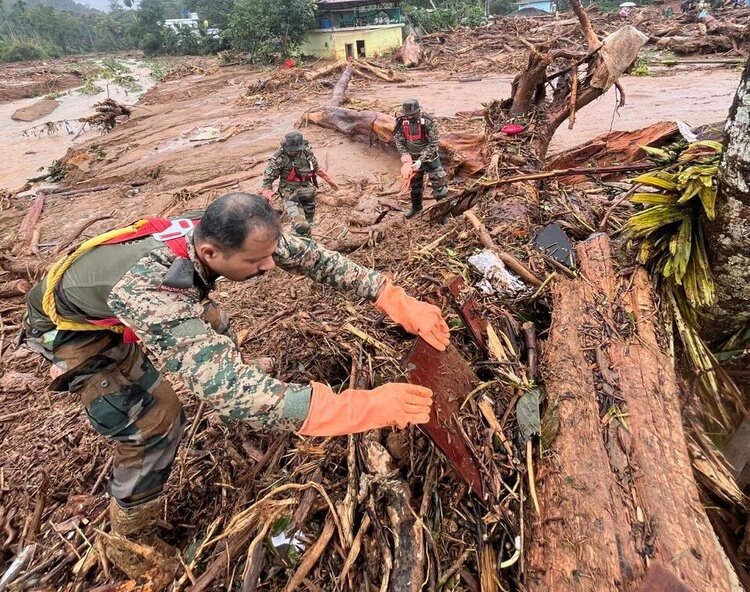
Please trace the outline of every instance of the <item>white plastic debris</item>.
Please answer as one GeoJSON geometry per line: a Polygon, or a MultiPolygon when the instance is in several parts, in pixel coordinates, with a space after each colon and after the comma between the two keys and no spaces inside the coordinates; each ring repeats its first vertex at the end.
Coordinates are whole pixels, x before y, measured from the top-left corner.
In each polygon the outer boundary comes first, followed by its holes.
{"type": "Polygon", "coordinates": [[[677,127],[680,133],[685,140],[689,142],[693,142],[697,141],[698,137],[695,133],[693,133],[690,125],[684,121],[676,120],[677,127]]]}
{"type": "Polygon", "coordinates": [[[301,532],[297,531],[290,536],[287,532],[282,532],[272,537],[271,540],[272,545],[278,550],[283,549],[285,554],[289,546],[293,547],[297,555],[301,554],[306,548],[309,542],[301,532]]]}
{"type": "Polygon", "coordinates": [[[468,261],[473,266],[483,275],[483,279],[478,282],[477,286],[484,294],[497,294],[511,296],[515,296],[527,289],[527,286],[516,276],[508,271],[502,261],[491,251],[485,250],[469,257],[468,261]]]}

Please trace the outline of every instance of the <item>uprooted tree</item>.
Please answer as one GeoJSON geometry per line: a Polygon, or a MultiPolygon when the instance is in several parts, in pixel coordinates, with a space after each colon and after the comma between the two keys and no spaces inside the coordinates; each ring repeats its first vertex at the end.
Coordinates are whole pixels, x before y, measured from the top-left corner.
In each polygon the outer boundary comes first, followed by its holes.
{"type": "MultiPolygon", "coordinates": [[[[543,377],[549,406],[554,407],[560,430],[540,469],[539,513],[534,516],[531,548],[525,573],[528,590],[635,590],[653,562],[662,563],[692,591],[730,590],[731,574],[705,512],[691,467],[700,462],[689,454],[710,442],[697,443],[682,430],[683,402],[681,384],[663,340],[650,278],[644,269],[618,276],[607,237],[596,235],[578,246],[580,277],[554,281],[551,332],[544,351],[543,377]]],[[[433,220],[463,212],[482,201],[502,210],[506,234],[525,227],[544,198],[533,171],[543,169],[546,152],[555,130],[567,119],[573,124],[577,112],[612,87],[634,60],[647,37],[629,25],[599,41],[578,1],[570,3],[581,23],[586,48],[581,51],[529,44],[529,66],[513,81],[511,98],[489,104],[485,110],[486,134],[448,133],[440,139],[452,172],[480,178],[430,212],[433,220]],[[511,123],[524,128],[520,137],[505,133],[511,123]]],[[[732,112],[739,125],[729,138],[721,180],[726,201],[716,219],[725,236],[716,242],[715,260],[722,265],[721,248],[747,241],[747,159],[742,159],[742,146],[747,147],[747,107],[738,99],[732,112]]],[[[384,113],[343,108],[341,88],[334,102],[306,114],[306,120],[367,142],[390,142],[395,119],[384,113]]],[[[749,248],[743,248],[741,270],[728,274],[726,290],[746,289],[749,248]]],[[[740,505],[744,501],[729,477],[723,494],[740,505]]],[[[747,69],[738,96],[746,95],[747,69]]],[[[727,305],[720,289],[719,304],[727,305]]],[[[725,256],[724,264],[739,259],[725,256]]]]}

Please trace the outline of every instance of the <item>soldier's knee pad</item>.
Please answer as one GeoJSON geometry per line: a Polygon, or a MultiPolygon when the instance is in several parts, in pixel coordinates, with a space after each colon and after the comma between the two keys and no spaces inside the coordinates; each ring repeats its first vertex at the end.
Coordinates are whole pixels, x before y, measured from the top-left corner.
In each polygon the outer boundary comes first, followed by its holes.
{"type": "Polygon", "coordinates": [[[434,184],[442,185],[446,184],[447,178],[447,174],[444,169],[441,168],[428,172],[430,181],[434,184]]]}

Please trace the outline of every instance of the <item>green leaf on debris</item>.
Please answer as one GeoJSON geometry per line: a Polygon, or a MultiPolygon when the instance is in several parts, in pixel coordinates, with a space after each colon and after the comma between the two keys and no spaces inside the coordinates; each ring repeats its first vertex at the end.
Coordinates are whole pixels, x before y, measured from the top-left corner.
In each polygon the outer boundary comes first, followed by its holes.
{"type": "Polygon", "coordinates": [[[539,389],[531,389],[523,394],[519,400],[516,407],[516,416],[520,432],[525,441],[530,440],[534,435],[541,433],[541,424],[539,407],[541,396],[539,389]]]}

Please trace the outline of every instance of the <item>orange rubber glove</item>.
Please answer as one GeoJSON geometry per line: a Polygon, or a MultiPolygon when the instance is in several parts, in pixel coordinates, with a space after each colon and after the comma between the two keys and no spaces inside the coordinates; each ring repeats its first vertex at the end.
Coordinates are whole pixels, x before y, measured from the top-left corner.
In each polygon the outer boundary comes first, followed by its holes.
{"type": "Polygon", "coordinates": [[[412,165],[413,163],[411,155],[407,154],[403,154],[401,157],[402,166],[401,169],[401,177],[407,180],[412,173],[412,165]]]}
{"type": "Polygon", "coordinates": [[[335,180],[324,170],[318,169],[315,173],[324,180],[334,191],[338,191],[339,186],[335,180]]]}
{"type": "Polygon", "coordinates": [[[404,383],[388,383],[371,390],[348,389],[337,395],[329,386],[321,383],[311,382],[312,394],[308,414],[298,434],[309,436],[337,436],[364,432],[369,430],[391,426],[404,428],[409,424],[422,424],[428,422],[432,403],[432,391],[425,387],[404,383]]]}
{"type": "Polygon", "coordinates": [[[403,289],[394,285],[388,278],[375,304],[377,308],[384,312],[395,322],[399,324],[410,333],[421,336],[426,342],[439,351],[444,351],[449,343],[449,329],[439,308],[431,304],[417,300],[407,295],[403,289]]]}

